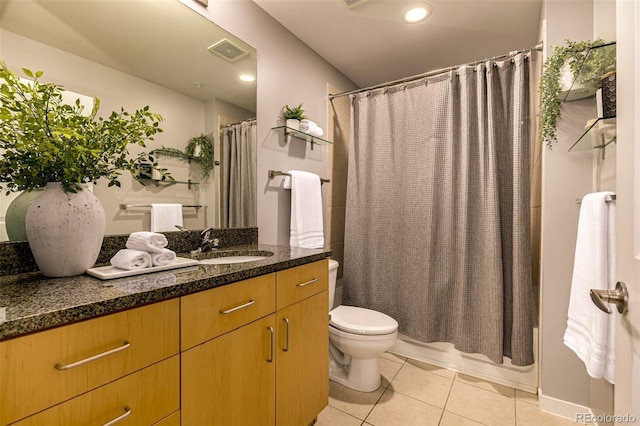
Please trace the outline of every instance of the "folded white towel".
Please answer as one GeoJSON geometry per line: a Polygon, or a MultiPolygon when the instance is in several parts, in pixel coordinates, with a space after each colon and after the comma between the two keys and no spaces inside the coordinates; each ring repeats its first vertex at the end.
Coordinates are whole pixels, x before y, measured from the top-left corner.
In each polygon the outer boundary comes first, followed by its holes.
{"type": "Polygon", "coordinates": [[[309,133],[313,131],[318,127],[316,123],[308,119],[304,119],[300,121],[300,123],[299,130],[306,133],[309,133]]]}
{"type": "Polygon", "coordinates": [[[585,364],[588,374],[594,378],[603,378],[614,384],[615,341],[613,324],[615,315],[608,315],[597,308],[590,299],[590,289],[615,289],[615,202],[605,202],[612,192],[601,192],[587,195],[583,198],[580,211],[573,273],[566,330],[564,336],[564,344],[575,352],[585,364]]]}
{"type": "Polygon", "coordinates": [[[320,248],[324,247],[323,212],[320,176],[315,174],[303,171],[291,170],[283,185],[286,189],[290,184],[291,192],[290,246],[294,247],[315,248],[320,248]]]}
{"type": "Polygon", "coordinates": [[[172,264],[176,258],[176,253],[173,251],[165,248],[161,253],[151,253],[152,260],[153,266],[162,266],[172,264]]]}
{"type": "Polygon", "coordinates": [[[312,136],[321,137],[323,136],[323,129],[317,126],[314,129],[309,131],[308,133],[312,135],[312,136]]]}
{"type": "Polygon", "coordinates": [[[176,231],[176,226],[183,226],[183,221],[182,204],[164,203],[151,203],[151,232],[176,231]]]}
{"type": "Polygon", "coordinates": [[[138,231],[130,234],[126,243],[126,247],[130,249],[146,251],[152,253],[162,253],[164,248],[168,245],[167,237],[162,234],[146,231],[138,231]]]}
{"type": "Polygon", "coordinates": [[[112,257],[110,261],[112,265],[118,268],[126,270],[134,270],[147,268],[152,266],[152,259],[150,253],[141,250],[125,249],[121,249],[112,257]]]}

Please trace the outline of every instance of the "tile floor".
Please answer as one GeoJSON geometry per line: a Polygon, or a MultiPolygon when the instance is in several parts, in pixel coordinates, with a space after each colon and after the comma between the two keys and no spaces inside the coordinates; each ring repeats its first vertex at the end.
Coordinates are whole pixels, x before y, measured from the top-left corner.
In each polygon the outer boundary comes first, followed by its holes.
{"type": "Polygon", "coordinates": [[[380,359],[382,382],[380,389],[370,393],[357,392],[334,382],[330,382],[329,405],[319,414],[316,426],[416,426],[420,425],[463,426],[483,425],[494,426],[507,425],[511,426],[576,425],[576,423],[538,410],[536,395],[531,394],[424,363],[386,353],[380,359]]]}

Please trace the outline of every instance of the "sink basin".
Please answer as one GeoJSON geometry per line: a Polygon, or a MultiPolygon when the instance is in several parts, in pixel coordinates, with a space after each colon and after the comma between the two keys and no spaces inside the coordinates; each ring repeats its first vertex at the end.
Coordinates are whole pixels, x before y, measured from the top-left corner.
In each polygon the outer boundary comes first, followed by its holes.
{"type": "Polygon", "coordinates": [[[198,261],[202,264],[228,264],[250,262],[265,259],[269,256],[264,256],[258,255],[254,256],[250,255],[240,255],[236,256],[232,256],[220,257],[205,259],[198,261]]]}

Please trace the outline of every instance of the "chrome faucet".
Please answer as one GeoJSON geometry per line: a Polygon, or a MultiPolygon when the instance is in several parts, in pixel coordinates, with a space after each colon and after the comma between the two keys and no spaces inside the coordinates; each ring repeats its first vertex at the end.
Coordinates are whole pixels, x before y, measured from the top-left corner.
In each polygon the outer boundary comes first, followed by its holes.
{"type": "Polygon", "coordinates": [[[211,234],[214,228],[208,228],[201,232],[202,239],[200,247],[191,253],[197,253],[204,252],[210,250],[216,250],[219,244],[219,238],[211,238],[211,234]]]}

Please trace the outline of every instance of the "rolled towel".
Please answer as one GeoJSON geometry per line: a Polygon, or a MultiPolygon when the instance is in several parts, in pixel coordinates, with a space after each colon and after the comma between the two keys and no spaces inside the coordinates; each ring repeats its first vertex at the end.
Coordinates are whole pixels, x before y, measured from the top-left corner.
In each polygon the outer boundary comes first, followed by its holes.
{"type": "Polygon", "coordinates": [[[151,253],[162,253],[164,248],[168,245],[167,239],[163,234],[146,231],[138,231],[130,234],[126,243],[126,247],[129,249],[145,251],[151,253]]]}
{"type": "Polygon", "coordinates": [[[299,126],[300,131],[307,133],[309,133],[318,127],[316,123],[312,121],[307,119],[304,119],[300,121],[300,128],[299,126]]]}
{"type": "Polygon", "coordinates": [[[176,253],[173,251],[165,248],[161,253],[151,253],[151,255],[153,266],[162,266],[172,264],[176,258],[176,253]]]}
{"type": "Polygon", "coordinates": [[[323,135],[323,129],[317,126],[316,127],[308,132],[310,135],[317,137],[322,137],[323,135]]]}
{"type": "Polygon", "coordinates": [[[152,258],[150,253],[141,250],[125,249],[121,249],[112,257],[110,261],[112,265],[118,268],[126,270],[134,270],[147,268],[152,266],[152,258]]]}

